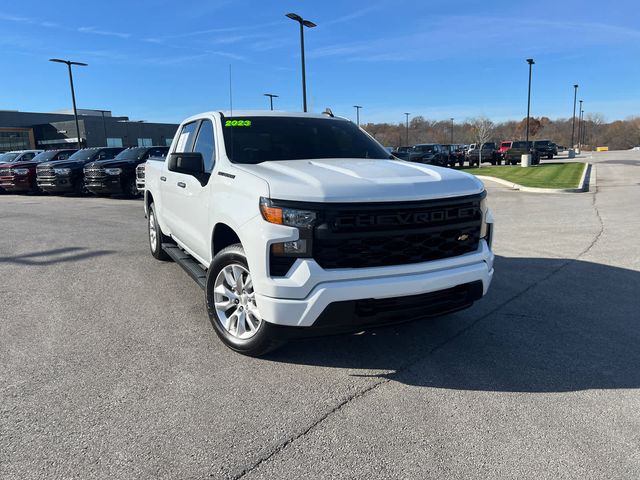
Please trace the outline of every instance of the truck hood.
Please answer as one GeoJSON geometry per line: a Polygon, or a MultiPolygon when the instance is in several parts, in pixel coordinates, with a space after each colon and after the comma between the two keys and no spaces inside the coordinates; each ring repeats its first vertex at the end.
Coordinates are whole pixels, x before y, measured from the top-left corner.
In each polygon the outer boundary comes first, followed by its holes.
{"type": "Polygon", "coordinates": [[[89,168],[91,167],[96,168],[132,168],[136,166],[140,163],[144,163],[144,160],[122,160],[111,159],[107,160],[94,161],[89,163],[84,167],[89,168]]]}
{"type": "Polygon", "coordinates": [[[263,179],[269,184],[270,196],[275,199],[317,202],[374,202],[407,201],[468,195],[479,193],[484,189],[483,184],[472,175],[446,168],[417,164],[400,160],[362,159],[322,159],[318,160],[293,160],[264,162],[256,165],[236,164],[235,166],[263,179]]]}
{"type": "Polygon", "coordinates": [[[38,163],[38,167],[66,168],[80,168],[84,166],[84,165],[89,162],[85,161],[72,161],[68,160],[58,160],[38,163]]]}
{"type": "Polygon", "coordinates": [[[28,161],[25,161],[21,162],[14,162],[2,164],[0,164],[1,169],[2,168],[32,168],[39,164],[36,162],[28,161]]]}

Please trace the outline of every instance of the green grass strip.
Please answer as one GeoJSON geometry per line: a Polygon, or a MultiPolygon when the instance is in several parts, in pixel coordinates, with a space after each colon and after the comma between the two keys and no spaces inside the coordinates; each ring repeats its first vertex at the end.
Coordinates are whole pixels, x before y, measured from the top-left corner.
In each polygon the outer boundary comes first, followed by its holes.
{"type": "Polygon", "coordinates": [[[571,163],[550,163],[524,168],[520,166],[490,166],[479,168],[466,168],[462,171],[476,175],[481,175],[495,177],[513,182],[523,186],[530,187],[559,189],[570,188],[579,188],[579,182],[582,176],[586,164],[573,162],[571,163]]]}

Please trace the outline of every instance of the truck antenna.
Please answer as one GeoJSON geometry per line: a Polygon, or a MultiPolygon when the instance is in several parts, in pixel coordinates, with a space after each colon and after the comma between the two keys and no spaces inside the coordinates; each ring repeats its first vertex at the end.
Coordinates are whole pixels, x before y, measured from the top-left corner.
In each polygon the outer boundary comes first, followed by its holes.
{"type": "Polygon", "coordinates": [[[229,91],[230,111],[230,115],[232,118],[233,114],[233,109],[232,90],[232,68],[230,63],[229,65],[229,91]]]}

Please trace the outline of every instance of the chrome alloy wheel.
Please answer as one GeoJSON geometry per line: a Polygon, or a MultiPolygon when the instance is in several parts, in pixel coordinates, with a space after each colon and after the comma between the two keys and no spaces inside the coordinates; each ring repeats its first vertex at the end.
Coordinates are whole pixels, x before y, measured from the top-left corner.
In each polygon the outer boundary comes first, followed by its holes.
{"type": "Polygon", "coordinates": [[[244,340],[251,338],[257,333],[262,323],[262,318],[259,313],[255,300],[255,294],[250,273],[244,266],[237,264],[228,264],[217,275],[214,286],[214,304],[218,321],[229,334],[236,338],[244,340]]]}
{"type": "Polygon", "coordinates": [[[157,238],[157,234],[154,214],[152,210],[149,213],[149,238],[151,250],[154,252],[156,251],[157,243],[156,244],[157,238]]]}

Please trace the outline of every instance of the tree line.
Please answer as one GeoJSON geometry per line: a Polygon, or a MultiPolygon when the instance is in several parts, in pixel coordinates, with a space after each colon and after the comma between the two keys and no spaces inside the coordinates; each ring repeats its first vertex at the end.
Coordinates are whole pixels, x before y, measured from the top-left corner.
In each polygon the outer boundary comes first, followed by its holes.
{"type": "MultiPolygon", "coordinates": [[[[412,145],[420,143],[459,144],[467,144],[477,142],[478,118],[470,118],[461,123],[453,123],[449,120],[429,120],[420,115],[410,119],[408,131],[408,143],[406,124],[401,122],[396,124],[386,123],[370,123],[363,125],[363,128],[385,146],[397,147],[403,145],[412,145]]],[[[622,150],[640,146],[640,116],[606,123],[602,114],[592,114],[586,116],[581,125],[576,117],[574,136],[574,145],[581,144],[586,151],[600,146],[606,146],[613,150],[622,150]]],[[[549,140],[566,147],[570,147],[572,132],[572,118],[551,120],[547,117],[530,117],[529,122],[529,140],[549,140]]],[[[525,140],[526,118],[519,121],[514,120],[497,123],[492,123],[492,128],[487,141],[499,142],[505,140],[525,140]]]]}

